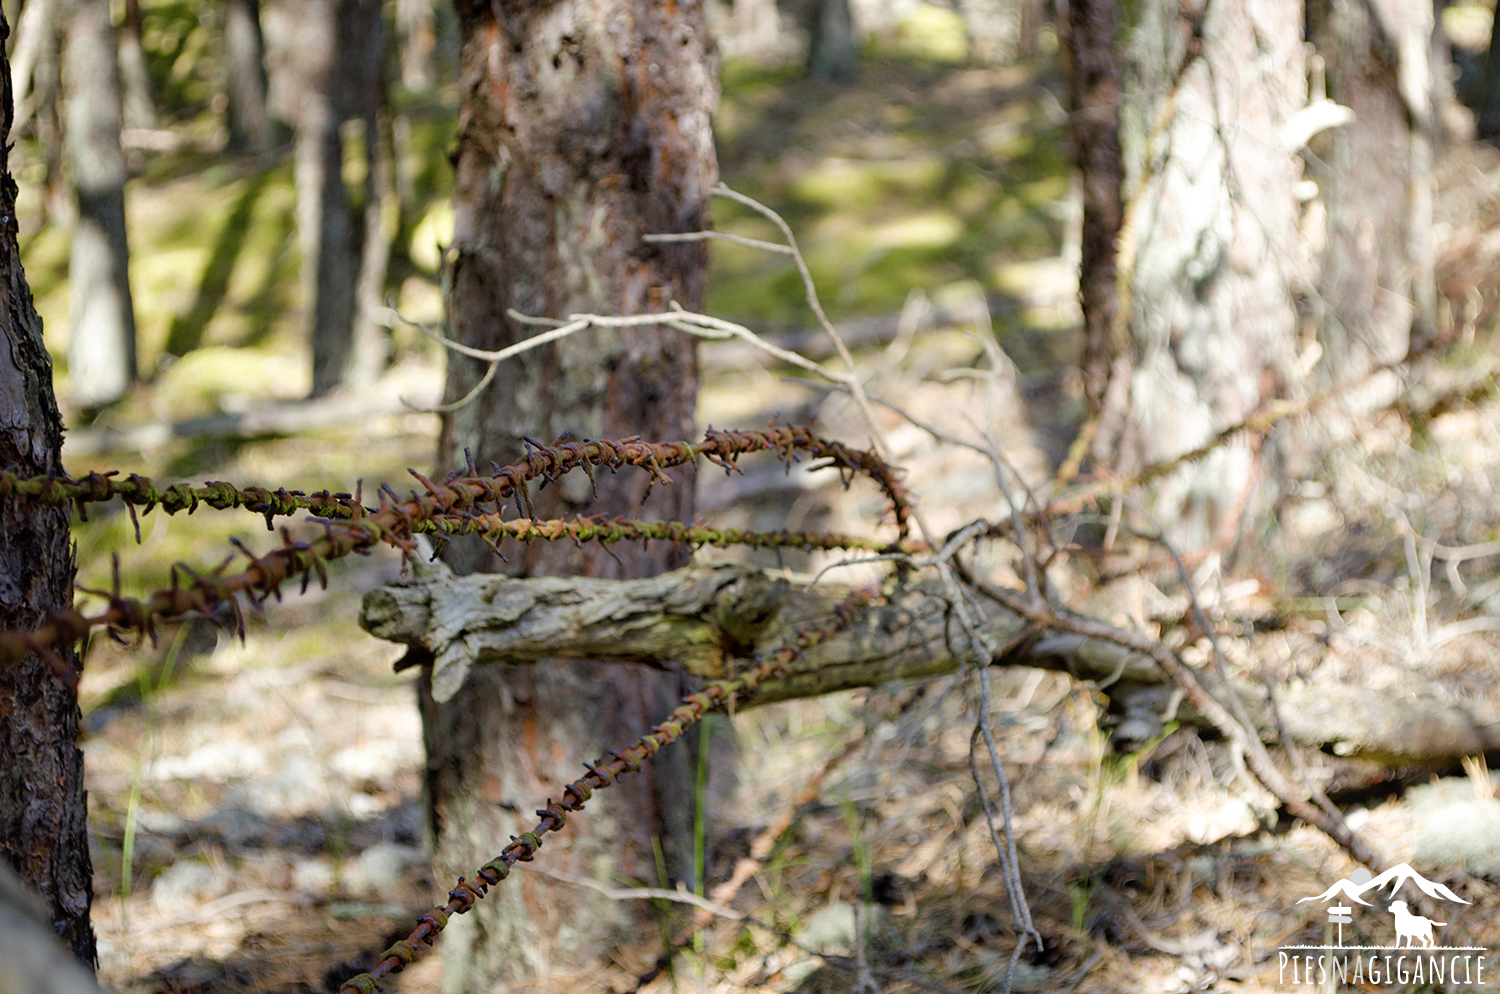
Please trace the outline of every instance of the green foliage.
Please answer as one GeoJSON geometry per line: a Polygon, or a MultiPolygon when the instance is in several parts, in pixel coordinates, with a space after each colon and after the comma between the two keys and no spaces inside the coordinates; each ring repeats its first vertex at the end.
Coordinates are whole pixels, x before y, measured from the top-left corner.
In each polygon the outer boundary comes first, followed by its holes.
{"type": "Polygon", "coordinates": [[[186,0],[145,0],[142,4],[142,43],[159,108],[169,117],[188,116],[205,107],[216,92],[221,40],[221,6],[186,0]]]}

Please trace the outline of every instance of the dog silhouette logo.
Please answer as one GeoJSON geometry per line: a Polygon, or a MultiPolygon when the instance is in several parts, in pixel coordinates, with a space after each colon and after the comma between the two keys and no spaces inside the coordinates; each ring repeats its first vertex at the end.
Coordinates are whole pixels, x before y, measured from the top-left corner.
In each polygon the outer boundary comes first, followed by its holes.
{"type": "Polygon", "coordinates": [[[1395,901],[1389,906],[1394,916],[1396,935],[1396,948],[1401,948],[1402,939],[1406,939],[1408,948],[1413,947],[1416,941],[1420,940],[1425,948],[1433,948],[1436,944],[1433,932],[1433,926],[1443,926],[1447,922],[1439,922],[1422,916],[1411,914],[1406,901],[1395,901]]]}

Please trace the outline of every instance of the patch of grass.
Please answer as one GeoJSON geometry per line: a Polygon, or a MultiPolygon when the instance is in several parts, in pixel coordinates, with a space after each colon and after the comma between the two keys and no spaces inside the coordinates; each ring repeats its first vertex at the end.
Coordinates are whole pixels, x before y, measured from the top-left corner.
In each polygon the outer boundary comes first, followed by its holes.
{"type": "MultiPolygon", "coordinates": [[[[751,192],[783,214],[796,230],[825,305],[836,320],[898,310],[912,288],[935,289],[945,284],[974,279],[990,297],[1009,294],[995,279],[997,265],[1057,255],[1063,232],[1058,202],[1067,197],[1070,166],[1047,86],[1056,83],[1022,71],[960,68],[902,47],[866,53],[858,81],[841,87],[800,79],[788,68],[728,64],[717,128],[722,173],[730,186],[751,192]]],[[[710,308],[718,313],[772,328],[808,323],[801,287],[789,261],[735,245],[713,243],[710,308]]],[[[715,226],[752,237],[780,240],[761,218],[736,205],[715,202],[715,226]]]]}

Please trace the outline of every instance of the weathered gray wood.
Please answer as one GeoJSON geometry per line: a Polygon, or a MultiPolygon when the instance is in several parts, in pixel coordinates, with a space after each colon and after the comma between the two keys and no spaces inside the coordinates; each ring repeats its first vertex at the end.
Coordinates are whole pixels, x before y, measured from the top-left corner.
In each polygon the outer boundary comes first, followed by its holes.
{"type": "Polygon", "coordinates": [[[47,909],[42,901],[4,862],[0,860],[0,965],[0,994],[103,994],[94,978],[60,943],[49,927],[47,909]]]}
{"type": "MultiPolygon", "coordinates": [[[[433,693],[442,701],[458,696],[474,665],[535,662],[560,657],[678,667],[706,680],[730,675],[738,661],[782,643],[797,626],[825,615],[849,590],[837,584],[806,585],[742,564],[691,567],[648,579],[622,581],[587,578],[515,578],[493,575],[456,576],[440,564],[407,581],[368,593],[360,621],[369,632],[433,657],[433,693]]],[[[1279,726],[1299,745],[1389,765],[1432,763],[1500,749],[1500,725],[1479,724],[1464,708],[1448,702],[1437,685],[1414,685],[1400,694],[1365,687],[1316,685],[1277,688],[1274,711],[1264,686],[1234,684],[1264,741],[1279,741],[1279,726]]],[[[763,686],[743,707],[956,672],[965,651],[962,631],[937,586],[918,583],[862,614],[847,630],[789,663],[787,677],[763,686]]],[[[1168,677],[1151,658],[1108,641],[1054,632],[1027,644],[1025,621],[995,605],[982,625],[996,662],[1058,670],[1101,684],[1129,719],[1146,724],[1136,739],[1158,731],[1164,715],[1198,727],[1209,725],[1186,701],[1175,704],[1168,677]]],[[[1223,685],[1209,672],[1199,678],[1222,697],[1223,685]]]]}

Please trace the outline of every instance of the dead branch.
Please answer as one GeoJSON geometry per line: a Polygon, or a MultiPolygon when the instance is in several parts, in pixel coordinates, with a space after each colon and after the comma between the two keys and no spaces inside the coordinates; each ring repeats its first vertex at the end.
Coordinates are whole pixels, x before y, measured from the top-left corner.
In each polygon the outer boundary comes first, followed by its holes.
{"type": "MultiPolygon", "coordinates": [[[[413,647],[412,662],[432,659],[434,693],[443,701],[458,693],[472,665],[504,662],[525,664],[561,657],[679,667],[708,680],[730,675],[737,661],[781,640],[790,629],[826,614],[849,590],[840,584],[793,581],[782,574],[738,564],[684,569],[649,579],[621,581],[581,578],[456,577],[438,564],[416,578],[369,593],[365,599],[361,622],[373,635],[413,647]]],[[[1436,764],[1500,749],[1500,725],[1479,722],[1435,685],[1410,685],[1401,692],[1341,684],[1278,688],[1273,709],[1266,688],[1237,678],[1231,685],[1263,742],[1279,741],[1277,714],[1293,744],[1390,766],[1436,764]]],[[[966,635],[938,581],[907,584],[853,621],[847,630],[787,665],[785,677],[764,683],[742,707],[955,672],[968,652],[966,635]]],[[[991,649],[990,665],[1021,665],[1065,672],[1096,683],[1129,711],[1169,716],[1198,728],[1216,727],[1189,699],[1171,714],[1176,683],[1150,654],[1101,637],[1054,631],[1028,640],[1028,620],[988,598],[978,632],[991,649]]],[[[1213,671],[1196,670],[1196,680],[1222,701],[1227,691],[1213,671]]]]}

